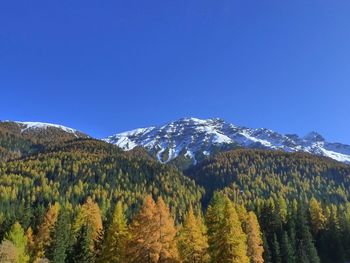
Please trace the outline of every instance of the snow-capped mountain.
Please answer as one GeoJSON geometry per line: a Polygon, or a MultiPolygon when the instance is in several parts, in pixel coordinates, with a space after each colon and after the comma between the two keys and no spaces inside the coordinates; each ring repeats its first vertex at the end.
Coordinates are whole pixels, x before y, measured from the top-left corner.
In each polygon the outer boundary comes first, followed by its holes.
{"type": "Polygon", "coordinates": [[[183,118],[163,126],[155,127],[142,128],[117,134],[106,138],[105,141],[116,145],[125,150],[130,150],[138,146],[144,147],[151,153],[156,155],[159,161],[166,163],[181,155],[188,157],[195,163],[202,156],[209,155],[218,149],[228,149],[236,147],[255,148],[261,148],[291,152],[302,151],[318,155],[326,156],[341,162],[345,162],[350,163],[350,145],[328,142],[318,133],[312,132],[303,137],[294,134],[284,135],[265,128],[255,129],[237,126],[226,122],[220,119],[211,119],[203,120],[195,118],[183,118]]]}
{"type": "Polygon", "coordinates": [[[88,137],[87,135],[75,129],[60,125],[56,124],[47,123],[41,122],[31,122],[13,121],[9,121],[5,120],[7,121],[0,121],[0,125],[1,124],[7,125],[6,124],[18,126],[20,130],[20,132],[24,134],[29,133],[39,133],[51,131],[54,131],[67,133],[73,135],[78,138],[83,137],[88,137]]]}

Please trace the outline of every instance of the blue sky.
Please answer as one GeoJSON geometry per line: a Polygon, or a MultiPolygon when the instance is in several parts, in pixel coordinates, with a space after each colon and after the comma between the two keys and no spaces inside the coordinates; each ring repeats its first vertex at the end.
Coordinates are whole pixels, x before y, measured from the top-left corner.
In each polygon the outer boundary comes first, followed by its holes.
{"type": "Polygon", "coordinates": [[[236,124],[252,127],[267,127],[283,133],[297,133],[302,135],[311,130],[317,130],[330,140],[350,143],[349,101],[350,91],[350,2],[346,0],[331,1],[321,0],[301,0],[285,1],[275,0],[169,1],[64,1],[14,1],[3,1],[0,5],[0,119],[53,122],[77,128],[99,137],[134,128],[165,123],[186,116],[204,118],[219,117],[236,124]]]}

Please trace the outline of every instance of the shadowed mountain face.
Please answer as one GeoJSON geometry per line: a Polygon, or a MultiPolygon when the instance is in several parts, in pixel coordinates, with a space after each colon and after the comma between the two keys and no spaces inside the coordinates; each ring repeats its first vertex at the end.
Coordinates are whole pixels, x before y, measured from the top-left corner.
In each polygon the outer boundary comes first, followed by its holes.
{"type": "Polygon", "coordinates": [[[236,148],[256,148],[274,150],[280,150],[288,152],[304,152],[329,157],[337,161],[350,163],[350,146],[344,144],[327,142],[322,136],[314,131],[303,137],[294,134],[288,135],[284,135],[265,128],[257,129],[242,127],[231,124],[219,119],[210,119],[204,120],[193,118],[184,118],[162,126],[136,129],[131,131],[120,133],[103,139],[108,142],[116,145],[126,150],[130,150],[137,146],[143,147],[156,156],[158,160],[165,163],[172,161],[178,157],[187,158],[194,164],[199,160],[218,151],[236,148]]]}

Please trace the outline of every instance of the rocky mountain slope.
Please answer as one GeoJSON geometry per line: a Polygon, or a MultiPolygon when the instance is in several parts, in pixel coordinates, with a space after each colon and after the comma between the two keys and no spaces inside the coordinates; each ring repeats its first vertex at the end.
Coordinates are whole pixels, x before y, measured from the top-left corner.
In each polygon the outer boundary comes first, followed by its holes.
{"type": "Polygon", "coordinates": [[[198,160],[219,150],[237,148],[256,148],[274,150],[280,150],[288,152],[304,152],[329,157],[337,161],[350,163],[350,145],[328,142],[318,133],[312,132],[303,137],[293,134],[288,134],[284,135],[265,128],[256,129],[237,126],[220,119],[211,119],[203,120],[195,118],[183,118],[165,125],[137,129],[113,135],[106,138],[105,141],[116,145],[126,150],[130,150],[138,146],[145,148],[157,157],[159,161],[164,163],[169,162],[180,156],[188,158],[195,164],[198,160]]]}

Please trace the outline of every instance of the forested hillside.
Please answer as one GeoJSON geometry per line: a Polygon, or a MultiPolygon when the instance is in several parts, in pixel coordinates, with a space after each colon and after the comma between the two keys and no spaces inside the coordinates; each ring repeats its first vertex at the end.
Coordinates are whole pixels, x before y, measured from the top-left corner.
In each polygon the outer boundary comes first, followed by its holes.
{"type": "MultiPolygon", "coordinates": [[[[0,185],[1,211],[7,215],[22,218],[32,216],[25,214],[29,212],[36,214],[41,212],[48,204],[56,202],[63,203],[68,202],[73,206],[80,204],[89,196],[100,204],[103,216],[107,213],[112,204],[117,201],[123,201],[131,210],[138,205],[146,193],[150,193],[156,196],[161,195],[170,205],[177,216],[182,219],[185,208],[192,204],[197,207],[202,194],[201,189],[192,181],[173,168],[162,165],[156,161],[141,154],[126,153],[104,142],[93,140],[80,140],[67,143],[61,147],[37,154],[24,159],[0,164],[0,185]]],[[[31,222],[26,222],[27,226],[31,222]]]]}
{"type": "Polygon", "coordinates": [[[57,127],[61,126],[47,126],[43,128],[28,128],[28,125],[21,123],[8,121],[0,122],[0,161],[13,159],[32,154],[40,151],[46,148],[61,144],[61,143],[80,138],[86,138],[89,136],[78,131],[68,132],[65,130],[57,127]]]}
{"type": "Polygon", "coordinates": [[[20,158],[0,162],[0,262],[181,262],[222,262],[283,263],[312,262],[341,263],[350,259],[350,219],[349,188],[350,166],[332,160],[303,153],[289,153],[258,150],[235,150],[218,154],[187,170],[186,176],[171,164],[161,164],[140,147],[126,152],[113,145],[93,139],[62,140],[58,143],[49,143],[39,149],[20,158]]]}
{"type": "Polygon", "coordinates": [[[205,188],[206,192],[203,203],[207,206],[215,191],[219,191],[227,196],[236,203],[243,205],[246,209],[254,211],[258,216],[264,239],[265,249],[264,256],[265,262],[318,262],[319,258],[324,262],[344,262],[350,258],[350,248],[349,244],[350,230],[350,190],[350,166],[330,159],[303,153],[291,153],[257,150],[245,150],[241,149],[218,154],[213,158],[206,160],[187,171],[187,175],[194,179],[197,183],[205,188]],[[304,250],[306,246],[308,251],[304,250]]]}
{"type": "Polygon", "coordinates": [[[348,201],[350,197],[350,166],[345,164],[334,161],[328,158],[320,157],[304,153],[288,153],[275,151],[255,150],[240,149],[232,151],[220,153],[210,159],[206,160],[194,167],[189,169],[186,174],[206,189],[206,196],[208,200],[215,190],[222,189],[233,198],[238,198],[250,202],[271,197],[281,196],[287,199],[302,199],[306,200],[314,197],[319,200],[335,204],[342,204],[348,201]]]}

